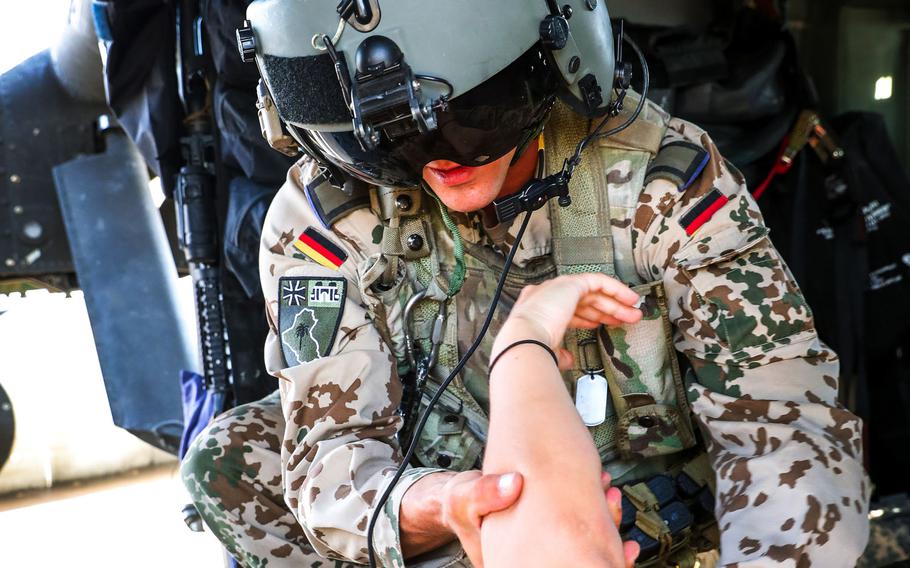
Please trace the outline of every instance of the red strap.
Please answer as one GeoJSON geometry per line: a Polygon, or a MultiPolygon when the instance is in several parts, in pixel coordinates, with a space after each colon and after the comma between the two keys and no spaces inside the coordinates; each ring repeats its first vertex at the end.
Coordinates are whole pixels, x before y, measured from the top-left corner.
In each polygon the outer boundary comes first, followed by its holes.
{"type": "Polygon", "coordinates": [[[792,161],[788,163],[783,161],[782,159],[789,143],[789,136],[783,140],[781,147],[774,165],[763,182],[751,193],[757,201],[768,188],[773,180],[779,175],[784,175],[789,172],[793,165],[792,161]]]}

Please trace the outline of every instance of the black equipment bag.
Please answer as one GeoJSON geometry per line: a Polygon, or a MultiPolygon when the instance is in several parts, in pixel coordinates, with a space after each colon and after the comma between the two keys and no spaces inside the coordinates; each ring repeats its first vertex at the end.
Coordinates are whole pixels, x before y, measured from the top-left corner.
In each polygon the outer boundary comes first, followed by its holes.
{"type": "Polygon", "coordinates": [[[803,151],[790,173],[772,184],[768,192],[759,201],[774,242],[787,261],[813,309],[820,337],[837,351],[841,359],[843,398],[866,422],[867,459],[878,496],[906,491],[906,480],[910,478],[910,456],[898,449],[910,446],[910,367],[907,363],[910,344],[910,183],[880,115],[856,112],[837,117],[831,124],[840,137],[845,156],[838,167],[825,166],[810,150],[803,151]]]}

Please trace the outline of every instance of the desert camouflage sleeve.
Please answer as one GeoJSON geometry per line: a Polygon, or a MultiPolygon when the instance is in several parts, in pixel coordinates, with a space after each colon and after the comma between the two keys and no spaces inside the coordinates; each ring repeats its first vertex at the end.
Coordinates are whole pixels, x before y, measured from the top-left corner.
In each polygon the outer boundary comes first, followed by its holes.
{"type": "MultiPolygon", "coordinates": [[[[366,208],[352,213],[326,230],[314,213],[301,187],[312,173],[312,167],[305,163],[291,169],[288,179],[272,203],[264,226],[260,254],[260,273],[271,331],[264,346],[267,370],[278,379],[286,425],[281,453],[285,498],[317,552],[330,559],[365,563],[367,559],[367,525],[375,505],[401,460],[395,436],[401,419],[395,414],[401,393],[395,358],[378,330],[389,322],[375,322],[368,316],[367,302],[377,301],[359,288],[361,263],[377,248],[370,235],[378,220],[366,208]],[[286,363],[279,328],[281,278],[344,278],[347,282],[347,292],[336,334],[327,355],[286,363]],[[348,255],[338,270],[323,267],[296,249],[292,244],[305,229],[312,228],[348,255]]],[[[399,538],[397,517],[401,497],[414,481],[433,470],[410,469],[397,486],[377,524],[373,542],[382,566],[404,567],[399,538]]],[[[389,321],[399,314],[388,313],[389,321]]]]}
{"type": "Polygon", "coordinates": [[[664,282],[675,330],[675,345],[691,362],[689,394],[690,404],[704,435],[717,480],[716,513],[721,531],[721,564],[731,566],[853,566],[865,547],[868,532],[867,511],[870,488],[861,461],[861,421],[837,403],[839,364],[836,354],[818,339],[809,307],[780,255],[772,245],[758,207],[746,188],[742,176],[725,162],[708,136],[693,125],[674,119],[668,137],[695,142],[710,151],[710,162],[698,182],[683,191],[663,179],[650,183],[643,193],[634,220],[635,257],[639,273],[664,282]]]}

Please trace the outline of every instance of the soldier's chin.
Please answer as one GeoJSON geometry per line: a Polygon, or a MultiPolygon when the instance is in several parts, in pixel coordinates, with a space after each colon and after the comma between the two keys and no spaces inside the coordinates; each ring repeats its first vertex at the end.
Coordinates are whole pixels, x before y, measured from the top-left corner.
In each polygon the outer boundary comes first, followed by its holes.
{"type": "Polygon", "coordinates": [[[428,184],[444,205],[451,210],[465,213],[479,211],[491,204],[498,194],[500,188],[490,184],[476,182],[455,186],[438,185],[428,182],[428,184]]]}

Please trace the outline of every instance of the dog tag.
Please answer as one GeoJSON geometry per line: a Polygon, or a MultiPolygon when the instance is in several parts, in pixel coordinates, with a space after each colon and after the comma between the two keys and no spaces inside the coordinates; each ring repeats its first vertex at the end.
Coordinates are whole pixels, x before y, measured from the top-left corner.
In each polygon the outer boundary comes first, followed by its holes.
{"type": "Polygon", "coordinates": [[[606,420],[608,397],[608,383],[604,376],[597,374],[588,374],[578,378],[576,382],[576,391],[575,402],[576,408],[586,426],[593,427],[601,424],[606,420]]]}

